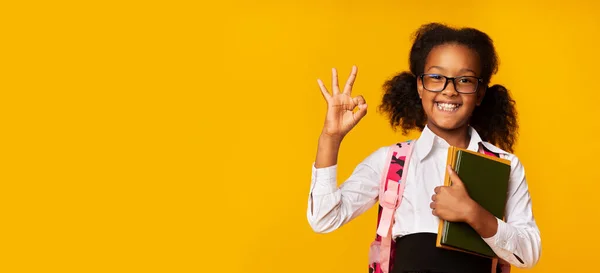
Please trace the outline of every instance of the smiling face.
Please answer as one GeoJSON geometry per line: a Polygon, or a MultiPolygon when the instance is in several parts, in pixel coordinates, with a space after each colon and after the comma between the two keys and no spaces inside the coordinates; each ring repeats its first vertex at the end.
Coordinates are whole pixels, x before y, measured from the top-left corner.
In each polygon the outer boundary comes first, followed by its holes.
{"type": "MultiPolygon", "coordinates": [[[[464,94],[456,92],[456,86],[449,80],[444,90],[440,92],[432,92],[424,88],[423,84],[423,80],[420,76],[418,79],[418,91],[421,98],[424,111],[427,117],[427,125],[433,132],[452,131],[462,129],[466,130],[469,124],[470,117],[476,106],[480,104],[485,92],[484,84],[479,83],[476,93],[468,94],[464,94]]],[[[430,52],[425,63],[424,74],[437,74],[438,76],[433,76],[435,80],[440,81],[446,80],[441,76],[452,77],[459,77],[464,76],[479,77],[481,68],[477,53],[465,46],[457,44],[445,44],[434,47],[430,52]]],[[[465,84],[469,84],[469,78],[465,78],[461,80],[456,80],[459,90],[466,91],[465,84]]]]}

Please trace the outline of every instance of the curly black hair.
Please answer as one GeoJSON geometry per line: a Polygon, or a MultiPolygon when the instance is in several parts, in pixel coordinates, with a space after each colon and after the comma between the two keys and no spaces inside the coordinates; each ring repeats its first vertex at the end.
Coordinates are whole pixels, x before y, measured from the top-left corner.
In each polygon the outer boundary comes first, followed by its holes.
{"type": "Polygon", "coordinates": [[[419,28],[414,35],[414,42],[410,52],[409,62],[410,66],[410,72],[402,72],[385,82],[383,98],[379,110],[387,114],[394,131],[400,126],[404,135],[414,129],[423,130],[427,122],[427,118],[417,91],[417,76],[423,73],[427,56],[435,46],[446,44],[459,44],[467,46],[479,54],[481,65],[481,76],[487,90],[480,106],[475,108],[469,124],[480,134],[483,140],[491,143],[509,152],[513,152],[513,146],[516,140],[518,132],[517,113],[515,106],[515,102],[511,97],[509,92],[504,86],[496,85],[488,87],[491,78],[498,70],[498,58],[491,38],[486,34],[476,29],[470,28],[455,28],[437,23],[430,23],[419,28]]]}

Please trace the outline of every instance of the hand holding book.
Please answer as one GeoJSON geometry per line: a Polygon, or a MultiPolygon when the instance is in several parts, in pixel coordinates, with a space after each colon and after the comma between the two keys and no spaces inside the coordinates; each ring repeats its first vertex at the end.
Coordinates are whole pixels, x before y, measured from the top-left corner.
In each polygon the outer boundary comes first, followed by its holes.
{"type": "Polygon", "coordinates": [[[432,197],[432,201],[430,205],[433,214],[443,220],[454,222],[468,222],[469,216],[470,218],[478,205],[478,204],[470,198],[465,186],[456,173],[448,165],[447,169],[452,181],[452,185],[448,186],[439,186],[434,189],[435,194],[432,197]]]}
{"type": "Polygon", "coordinates": [[[444,186],[436,188],[431,207],[436,209],[432,212],[440,218],[440,223],[436,245],[443,248],[459,250],[487,257],[496,257],[495,253],[482,238],[492,237],[498,231],[498,219],[503,219],[507,195],[507,189],[511,166],[508,160],[451,146],[448,151],[448,163],[451,167],[447,172],[444,182],[444,186]]]}
{"type": "Polygon", "coordinates": [[[447,171],[453,184],[449,186],[439,186],[435,188],[430,206],[433,214],[443,220],[454,222],[464,222],[468,224],[483,237],[487,238],[496,234],[498,224],[495,217],[476,202],[471,199],[463,182],[453,169],[447,165],[447,171]]]}

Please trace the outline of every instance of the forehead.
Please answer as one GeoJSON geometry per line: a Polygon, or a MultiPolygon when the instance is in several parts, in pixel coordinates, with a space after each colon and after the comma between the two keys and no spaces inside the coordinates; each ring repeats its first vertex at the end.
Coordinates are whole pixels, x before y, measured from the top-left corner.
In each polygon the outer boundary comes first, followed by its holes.
{"type": "Polygon", "coordinates": [[[425,67],[425,71],[432,69],[443,70],[439,72],[453,72],[457,73],[460,71],[470,70],[480,74],[481,69],[479,56],[476,51],[464,45],[458,44],[442,44],[434,47],[430,52],[426,60],[425,67]]]}

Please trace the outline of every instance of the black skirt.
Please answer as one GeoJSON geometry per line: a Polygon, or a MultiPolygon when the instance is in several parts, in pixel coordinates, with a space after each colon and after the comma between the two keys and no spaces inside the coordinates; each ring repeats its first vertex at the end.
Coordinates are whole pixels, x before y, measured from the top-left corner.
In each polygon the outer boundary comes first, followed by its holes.
{"type": "MultiPolygon", "coordinates": [[[[437,234],[429,233],[418,233],[401,237],[396,241],[395,258],[392,273],[490,273],[492,268],[492,259],[478,256],[457,251],[444,249],[436,247],[436,242],[437,234]]],[[[496,272],[500,273],[500,269],[498,266],[496,272]]]]}

